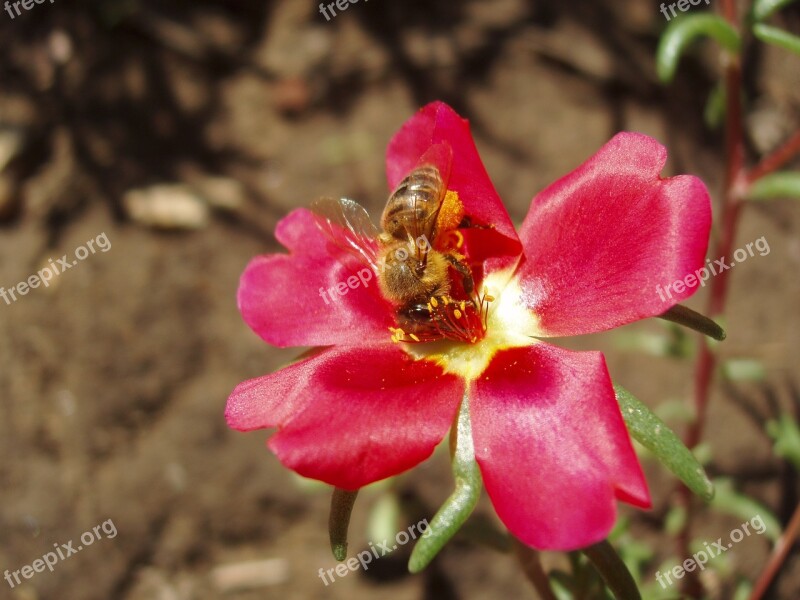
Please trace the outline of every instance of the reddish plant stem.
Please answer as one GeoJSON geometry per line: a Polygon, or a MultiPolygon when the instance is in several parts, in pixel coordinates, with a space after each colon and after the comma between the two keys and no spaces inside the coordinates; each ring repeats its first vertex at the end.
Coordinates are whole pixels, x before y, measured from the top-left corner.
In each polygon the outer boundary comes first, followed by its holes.
{"type": "MultiPolygon", "coordinates": [[[[720,217],[721,231],[713,258],[729,257],[733,250],[742,201],[741,189],[744,178],[744,154],[743,115],[741,101],[741,65],[739,56],[725,54],[726,124],[726,162],[725,185],[720,217]]],[[[713,377],[718,359],[705,338],[701,336],[695,369],[694,418],[687,430],[685,440],[687,446],[692,449],[701,441],[706,421],[707,409],[713,377]]],[[[691,556],[692,494],[686,486],[680,486],[677,500],[686,512],[684,525],[678,537],[679,556],[691,556]]],[[[723,313],[727,297],[729,271],[721,272],[711,280],[708,309],[708,317],[715,318],[723,313]]],[[[683,584],[683,591],[689,598],[700,598],[703,594],[703,586],[696,572],[688,572],[683,584]]],[[[725,17],[734,28],[738,27],[734,0],[723,0],[722,11],[725,17]]]]}
{"type": "Polygon", "coordinates": [[[783,144],[769,155],[765,157],[753,168],[747,173],[746,177],[747,183],[752,183],[764,176],[776,171],[782,167],[798,154],[800,154],[800,129],[783,144]]]}
{"type": "MultiPolygon", "coordinates": [[[[733,251],[744,195],[748,186],[760,178],[781,168],[800,152],[800,130],[748,172],[744,166],[743,112],[741,102],[741,65],[739,57],[728,56],[725,71],[726,103],[726,166],[725,187],[720,217],[721,229],[713,258],[725,258],[726,265],[733,251]]],[[[685,438],[686,445],[691,449],[700,443],[705,429],[707,410],[714,373],[718,362],[717,357],[706,339],[702,338],[699,343],[694,382],[695,415],[687,430],[685,438]]],[[[762,574],[750,600],[759,600],[782,564],[794,540],[800,533],[800,507],[798,507],[784,536],[776,547],[772,557],[762,574]]],[[[724,313],[729,287],[729,271],[724,270],[711,280],[707,315],[713,319],[724,313]]],[[[678,491],[678,503],[686,510],[686,521],[677,539],[680,556],[691,556],[692,495],[688,488],[681,486],[678,491]]],[[[698,598],[703,595],[703,587],[696,572],[688,573],[682,589],[689,597],[698,598]]],[[[739,27],[734,0],[722,0],[722,13],[735,29],[739,27]]]]}
{"type": "Polygon", "coordinates": [[[775,575],[776,575],[792,547],[800,532],[800,505],[798,505],[785,531],[774,547],[773,552],[767,564],[763,570],[748,600],[760,600],[768,589],[775,575]]]}
{"type": "Polygon", "coordinates": [[[728,22],[732,25],[736,26],[737,20],[738,22],[736,11],[736,4],[735,0],[722,0],[722,9],[723,15],[728,22]]]}

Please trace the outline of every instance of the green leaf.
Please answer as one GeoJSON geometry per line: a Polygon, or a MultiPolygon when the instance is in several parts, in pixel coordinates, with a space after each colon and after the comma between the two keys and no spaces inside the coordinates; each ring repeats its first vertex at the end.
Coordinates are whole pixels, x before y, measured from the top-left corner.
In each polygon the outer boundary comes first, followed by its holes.
{"type": "Polygon", "coordinates": [[[368,519],[367,525],[368,539],[375,540],[381,540],[393,538],[400,528],[401,508],[398,498],[394,491],[390,491],[380,496],[371,509],[368,519]]]}
{"type": "Polygon", "coordinates": [[[695,406],[687,404],[684,400],[676,399],[669,399],[660,403],[654,412],[661,419],[667,421],[675,422],[683,424],[690,424],[695,418],[695,406]]]}
{"type": "Polygon", "coordinates": [[[350,519],[353,507],[359,490],[351,491],[335,488],[331,500],[331,508],[329,518],[329,534],[331,549],[336,560],[342,562],[347,556],[347,538],[350,519]]]}
{"type": "Polygon", "coordinates": [[[710,337],[715,340],[722,341],[726,338],[726,333],[721,326],[711,319],[681,304],[676,304],[665,312],[657,317],[680,325],[686,327],[710,337]]]}
{"type": "Polygon", "coordinates": [[[768,200],[776,198],[783,198],[800,199],[800,172],[780,172],[768,175],[759,179],[751,185],[747,193],[748,200],[768,200]]]}
{"type": "Polygon", "coordinates": [[[787,415],[783,415],[776,421],[771,421],[767,423],[767,431],[771,438],[775,441],[774,448],[775,454],[788,460],[793,464],[796,469],[800,470],[800,429],[795,421],[787,415]]]}
{"type": "Polygon", "coordinates": [[[800,54],[800,37],[779,28],[760,24],[753,26],[753,32],[756,37],[763,42],[777,46],[790,51],[796,54],[800,54]]]}
{"type": "Polygon", "coordinates": [[[714,130],[719,129],[722,125],[724,120],[726,109],[726,92],[724,82],[719,82],[712,90],[708,97],[704,111],[704,122],[708,128],[714,130]]]}
{"type": "Polygon", "coordinates": [[[718,478],[713,481],[717,493],[711,503],[712,507],[720,511],[751,521],[758,518],[765,528],[764,533],[772,542],[777,542],[781,535],[781,526],[778,520],[766,507],[749,497],[735,490],[732,480],[725,478],[718,478]]]}
{"type": "Polygon", "coordinates": [[[581,550],[587,557],[618,600],[641,600],[641,595],[633,578],[625,564],[611,544],[607,541],[603,541],[581,550]]]}
{"type": "Polygon", "coordinates": [[[670,355],[671,348],[670,339],[663,333],[658,333],[634,329],[620,329],[614,331],[612,340],[615,346],[619,349],[625,351],[648,354],[654,356],[665,357],[670,355]]]}
{"type": "Polygon", "coordinates": [[[662,35],[659,45],[656,58],[658,76],[662,82],[667,83],[673,79],[679,61],[686,48],[696,39],[701,36],[707,36],[713,38],[724,48],[733,54],[739,54],[741,46],[741,38],[735,29],[721,16],[709,13],[699,13],[680,17],[670,22],[662,35]]]}
{"type": "Polygon", "coordinates": [[[441,507],[433,518],[428,529],[430,533],[419,539],[412,552],[408,567],[410,572],[416,573],[424,569],[466,521],[476,506],[482,489],[482,479],[479,468],[475,460],[473,441],[469,413],[469,397],[466,391],[460,407],[456,426],[451,433],[452,468],[455,481],[455,489],[441,507]]]}
{"type": "Polygon", "coordinates": [[[691,450],[697,461],[703,466],[708,465],[711,461],[713,456],[712,447],[709,442],[701,442],[694,446],[691,450]]]}
{"type": "Polygon", "coordinates": [[[753,585],[752,583],[746,580],[741,580],[737,584],[732,600],[748,600],[751,596],[753,585]]]}
{"type": "Polygon", "coordinates": [[[765,377],[765,370],[763,364],[759,361],[751,359],[732,359],[725,362],[722,366],[722,373],[727,380],[734,381],[762,381],[765,377]]]}
{"type": "Polygon", "coordinates": [[[676,536],[685,526],[687,518],[687,512],[685,507],[678,505],[670,507],[666,515],[664,527],[666,533],[672,536],[676,536]]]}
{"type": "Polygon", "coordinates": [[[794,1],[795,0],[755,0],[752,9],[752,18],[756,21],[762,21],[767,19],[775,12],[794,1]]]}
{"type": "Polygon", "coordinates": [[[572,575],[564,571],[556,569],[550,572],[549,576],[552,589],[558,600],[574,600],[576,596],[577,588],[574,578],[572,575]]]}
{"type": "Polygon", "coordinates": [[[618,384],[614,388],[621,412],[631,436],[656,456],[660,462],[676,475],[688,488],[706,500],[710,500],[714,494],[714,489],[703,468],[674,432],[646,406],[618,384]]]}
{"type": "Polygon", "coordinates": [[[645,570],[646,566],[652,562],[655,554],[650,546],[627,535],[625,541],[619,545],[620,550],[620,554],[627,567],[637,584],[641,586],[642,576],[645,570]]]}

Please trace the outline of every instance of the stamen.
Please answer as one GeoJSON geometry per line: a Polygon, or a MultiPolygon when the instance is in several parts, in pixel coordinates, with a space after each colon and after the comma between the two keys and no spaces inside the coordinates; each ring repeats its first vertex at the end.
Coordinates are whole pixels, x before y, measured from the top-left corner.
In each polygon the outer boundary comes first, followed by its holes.
{"type": "Polygon", "coordinates": [[[431,297],[430,302],[429,304],[434,308],[438,307],[438,302],[435,297],[431,297]]]}

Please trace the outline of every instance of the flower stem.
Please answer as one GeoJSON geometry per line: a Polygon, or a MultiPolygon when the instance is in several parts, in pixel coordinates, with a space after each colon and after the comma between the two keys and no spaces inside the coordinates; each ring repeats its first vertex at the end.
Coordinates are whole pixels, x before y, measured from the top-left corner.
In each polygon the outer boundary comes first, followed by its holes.
{"type": "Polygon", "coordinates": [[[347,541],[349,524],[352,511],[359,490],[351,491],[335,488],[332,495],[329,522],[329,531],[330,543],[332,551],[336,560],[340,562],[346,560],[348,543],[347,541]]]}
{"type": "Polygon", "coordinates": [[[605,540],[581,550],[587,557],[602,577],[608,587],[612,592],[617,600],[641,600],[641,596],[634,580],[626,566],[611,544],[605,540]]]}
{"type": "MultiPolygon", "coordinates": [[[[726,165],[725,188],[720,217],[721,231],[714,255],[719,258],[728,258],[732,253],[745,194],[749,186],[761,178],[778,170],[800,153],[800,129],[796,132],[778,148],[766,156],[752,169],[746,170],[744,164],[743,112],[741,102],[741,57],[728,54],[724,78],[726,93],[726,165]]],[[[711,386],[718,359],[712,348],[705,339],[701,338],[695,367],[694,392],[695,415],[686,432],[685,441],[689,448],[695,447],[702,439],[705,426],[711,386]]],[[[711,281],[707,316],[713,319],[723,314],[728,296],[729,273],[725,270],[711,281]]],[[[686,520],[677,540],[681,556],[690,556],[692,513],[692,497],[689,488],[681,486],[678,491],[678,502],[686,511],[686,520]]],[[[786,555],[785,548],[779,547],[759,580],[759,586],[751,599],[760,598],[786,555]]],[[[690,597],[701,597],[703,590],[702,585],[696,573],[687,573],[683,591],[690,597]]],[[[738,28],[735,0],[723,0],[721,4],[724,17],[734,28],[738,28]]],[[[790,540],[797,536],[800,528],[800,517],[796,512],[786,536],[790,540]]]]}
{"type": "Polygon", "coordinates": [[[659,318],[687,327],[714,339],[720,341],[724,340],[726,336],[724,329],[711,319],[683,305],[677,304],[664,313],[658,316],[659,318]]]}
{"type": "Polygon", "coordinates": [[[800,129],[782,145],[759,162],[755,167],[748,171],[746,177],[748,183],[752,183],[764,176],[769,174],[779,169],[800,153],[800,129]]]}
{"type": "Polygon", "coordinates": [[[524,573],[539,595],[542,600],[557,600],[557,599],[550,585],[549,579],[541,564],[539,552],[534,549],[527,546],[513,537],[515,553],[524,573]]]}
{"type": "Polygon", "coordinates": [[[774,547],[773,552],[767,564],[759,577],[754,589],[748,600],[760,600],[768,589],[775,575],[776,575],[792,547],[794,542],[800,533],[800,505],[799,503],[785,531],[774,547]]]}
{"type": "MultiPolygon", "coordinates": [[[[744,189],[744,157],[743,114],[741,100],[741,57],[727,53],[724,76],[726,105],[726,160],[725,187],[721,209],[721,234],[715,249],[715,256],[721,258],[730,256],[735,240],[744,189]]],[[[695,370],[695,391],[694,396],[695,416],[686,433],[686,447],[693,448],[701,441],[705,425],[711,385],[717,359],[706,339],[700,337],[698,354],[695,370]]],[[[691,556],[692,495],[690,490],[682,484],[678,491],[678,504],[686,510],[685,524],[678,537],[679,556],[691,556]]],[[[729,273],[725,270],[711,281],[707,316],[712,319],[723,313],[727,298],[729,273]]],[[[682,592],[693,599],[703,596],[703,586],[696,572],[687,573],[682,592]]],[[[738,30],[735,0],[722,0],[722,13],[731,26],[738,30]]]]}
{"type": "Polygon", "coordinates": [[[455,481],[455,489],[434,516],[429,526],[430,533],[419,539],[412,552],[409,562],[409,572],[417,573],[424,569],[452,537],[461,528],[476,506],[482,489],[482,478],[475,458],[469,411],[469,387],[463,397],[459,410],[456,424],[451,430],[451,464],[455,481]]]}

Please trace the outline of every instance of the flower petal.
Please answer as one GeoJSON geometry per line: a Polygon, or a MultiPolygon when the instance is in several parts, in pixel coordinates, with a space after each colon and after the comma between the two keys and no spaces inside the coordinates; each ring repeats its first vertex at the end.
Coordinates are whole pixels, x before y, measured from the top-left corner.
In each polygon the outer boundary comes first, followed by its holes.
{"type": "Polygon", "coordinates": [[[239,309],[248,325],[268,343],[281,347],[293,346],[356,345],[390,340],[389,326],[394,325],[391,307],[382,296],[378,288],[375,273],[327,240],[317,227],[311,212],[299,208],[280,221],[276,229],[276,237],[291,253],[259,256],[252,260],[242,275],[238,292],[239,309]],[[337,284],[343,291],[343,295],[336,291],[337,284]]]}
{"type": "Polygon", "coordinates": [[[659,175],[666,161],[666,149],[655,140],[642,134],[621,132],[584,164],[537,195],[523,224],[520,235],[524,246],[526,259],[519,271],[524,302],[539,318],[544,335],[565,336],[602,331],[643,318],[658,315],[692,295],[697,288],[697,282],[681,291],[661,292],[665,287],[703,268],[711,223],[710,199],[705,185],[696,177],[685,175],[662,180],[659,175]]]}
{"type": "Polygon", "coordinates": [[[229,425],[238,429],[278,426],[279,432],[269,440],[269,445],[284,465],[300,474],[345,489],[356,489],[373,482],[401,473],[428,458],[448,431],[454,419],[464,388],[463,380],[455,376],[443,374],[442,369],[429,361],[414,361],[397,344],[359,348],[332,348],[300,363],[238,386],[229,399],[226,413],[229,425]]]}
{"type": "Polygon", "coordinates": [[[293,415],[302,411],[312,397],[308,395],[297,395],[315,374],[319,363],[319,355],[330,353],[331,349],[316,349],[311,356],[302,358],[296,362],[273,373],[245,381],[236,386],[228,399],[225,412],[225,416],[228,426],[241,432],[276,427],[288,421],[293,415]]]}
{"type": "Polygon", "coordinates": [[[650,507],[649,493],[617,404],[602,354],[594,352],[571,352],[542,342],[533,346],[508,350],[498,353],[470,393],[472,427],[476,458],[481,469],[487,491],[500,518],[512,533],[524,543],[540,549],[571,550],[587,546],[605,538],[613,525],[616,511],[615,498],[642,507],[650,507]]]}
{"type": "MultiPolygon", "coordinates": [[[[507,238],[506,243],[490,244],[495,249],[494,258],[485,267],[486,273],[512,265],[521,254],[521,246],[513,224],[483,165],[470,132],[468,121],[462,118],[449,106],[441,102],[433,102],[422,108],[417,114],[407,121],[389,143],[387,154],[387,176],[390,189],[394,189],[407,174],[418,165],[420,159],[433,146],[444,143],[452,149],[452,156],[448,188],[457,192],[467,215],[477,224],[491,226],[491,230],[475,229],[479,238],[483,232],[494,240],[496,232],[507,238]]],[[[443,171],[443,165],[436,165],[443,171]]]]}

